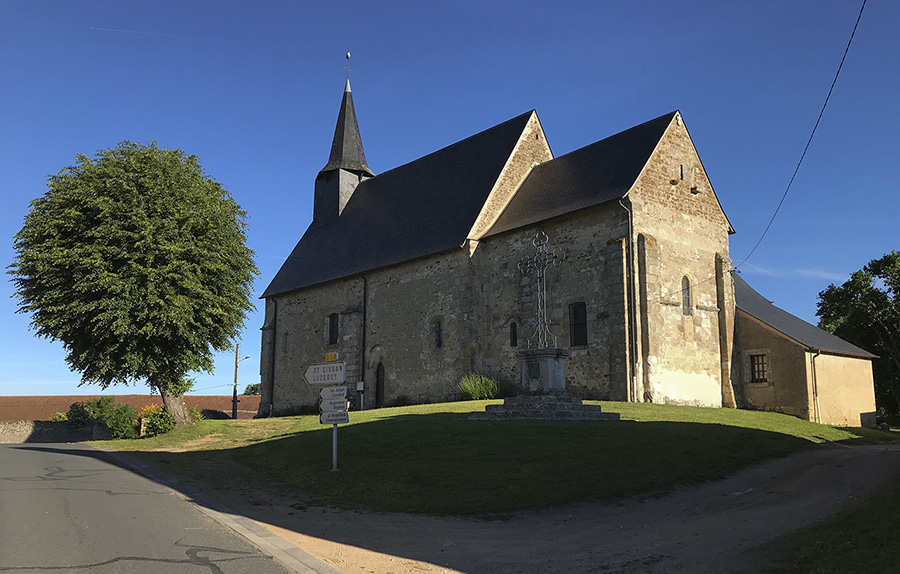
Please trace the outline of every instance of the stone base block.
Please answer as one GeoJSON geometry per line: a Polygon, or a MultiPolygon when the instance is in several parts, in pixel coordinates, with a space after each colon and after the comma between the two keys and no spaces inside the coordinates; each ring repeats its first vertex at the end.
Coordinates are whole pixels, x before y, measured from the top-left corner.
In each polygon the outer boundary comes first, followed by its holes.
{"type": "Polygon", "coordinates": [[[487,405],[484,412],[470,414],[469,420],[516,420],[569,422],[582,421],[620,420],[620,413],[602,412],[601,405],[584,405],[580,399],[561,393],[539,395],[521,396],[507,398],[502,405],[487,405]]]}

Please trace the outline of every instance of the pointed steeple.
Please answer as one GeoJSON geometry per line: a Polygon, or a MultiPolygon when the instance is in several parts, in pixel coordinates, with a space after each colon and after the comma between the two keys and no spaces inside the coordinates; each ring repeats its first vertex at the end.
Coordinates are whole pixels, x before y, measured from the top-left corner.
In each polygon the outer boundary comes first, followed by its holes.
{"type": "Polygon", "coordinates": [[[334,220],[341,214],[356,188],[361,182],[375,176],[367,165],[357,122],[348,78],[345,87],[328,163],[317,175],[315,185],[314,210],[314,223],[324,224],[334,220]]]}
{"type": "Polygon", "coordinates": [[[361,172],[369,176],[374,175],[367,165],[360,135],[353,102],[349,78],[346,83],[333,140],[329,161],[320,173],[337,169],[343,169],[356,172],[361,172]]]}

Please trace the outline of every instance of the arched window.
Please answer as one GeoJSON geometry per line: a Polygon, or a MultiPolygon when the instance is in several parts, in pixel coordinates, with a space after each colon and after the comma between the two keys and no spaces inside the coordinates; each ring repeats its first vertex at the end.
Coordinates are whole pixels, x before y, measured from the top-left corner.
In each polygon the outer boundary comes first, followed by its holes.
{"type": "Polygon", "coordinates": [[[509,326],[509,341],[510,347],[517,347],[517,326],[516,322],[511,322],[509,326]]]}
{"type": "Polygon", "coordinates": [[[686,275],[682,279],[682,303],[683,315],[688,316],[692,314],[691,301],[691,285],[690,280],[686,275]]]}
{"type": "Polygon", "coordinates": [[[569,309],[570,313],[570,346],[584,346],[588,344],[587,329],[587,323],[586,304],[583,302],[578,302],[571,305],[569,309]]]}
{"type": "Polygon", "coordinates": [[[327,322],[327,344],[334,345],[338,343],[339,337],[339,315],[335,313],[328,315],[327,322]]]}
{"type": "Polygon", "coordinates": [[[437,350],[442,349],[443,345],[443,336],[442,325],[441,321],[435,321],[433,326],[434,338],[434,348],[437,350]]]}

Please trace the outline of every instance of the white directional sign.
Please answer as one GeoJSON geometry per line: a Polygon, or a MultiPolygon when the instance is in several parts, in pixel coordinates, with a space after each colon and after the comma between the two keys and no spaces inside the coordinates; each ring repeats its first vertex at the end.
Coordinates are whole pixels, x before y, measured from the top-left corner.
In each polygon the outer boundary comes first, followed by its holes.
{"type": "Polygon", "coordinates": [[[304,373],[304,377],[308,384],[313,385],[332,385],[346,382],[346,362],[327,362],[309,365],[304,373]]]}
{"type": "Polygon", "coordinates": [[[349,413],[346,411],[336,411],[332,412],[324,412],[320,414],[320,424],[331,424],[333,425],[349,423],[349,413]]]}
{"type": "Polygon", "coordinates": [[[324,399],[320,401],[320,410],[323,412],[329,412],[348,411],[348,402],[346,398],[333,398],[331,399],[324,399]]]}
{"type": "Polygon", "coordinates": [[[346,398],[347,387],[341,386],[336,386],[334,387],[327,387],[323,388],[320,392],[320,398],[324,400],[325,399],[329,399],[346,398]]]}

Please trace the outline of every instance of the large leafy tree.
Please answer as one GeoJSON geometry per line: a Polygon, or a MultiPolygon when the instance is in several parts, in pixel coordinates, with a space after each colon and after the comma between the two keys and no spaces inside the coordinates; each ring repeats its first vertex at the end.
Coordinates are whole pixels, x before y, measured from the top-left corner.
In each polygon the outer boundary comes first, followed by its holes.
{"type": "Polygon", "coordinates": [[[104,389],[113,384],[144,381],[160,392],[165,408],[181,423],[191,422],[182,397],[188,386],[188,372],[213,370],[212,352],[229,349],[252,305],[249,298],[256,269],[252,251],[245,245],[245,213],[218,183],[203,173],[198,157],[156,146],[124,142],[111,149],[99,151],[93,159],[79,153],[74,165],[49,178],[48,191],[33,202],[22,229],[14,238],[16,259],[9,269],[20,301],[19,312],[30,313],[37,335],[63,342],[69,366],[82,374],[82,383],[97,383],[104,389]]]}
{"type": "Polygon", "coordinates": [[[861,270],[853,273],[848,281],[840,286],[831,285],[820,293],[817,313],[820,318],[819,326],[864,349],[879,356],[873,363],[877,404],[889,414],[897,414],[900,410],[900,252],[895,251],[871,261],[861,270]]]}

